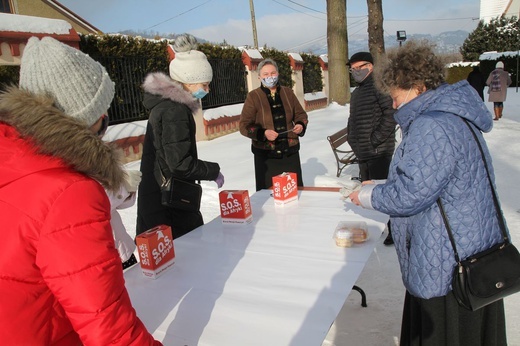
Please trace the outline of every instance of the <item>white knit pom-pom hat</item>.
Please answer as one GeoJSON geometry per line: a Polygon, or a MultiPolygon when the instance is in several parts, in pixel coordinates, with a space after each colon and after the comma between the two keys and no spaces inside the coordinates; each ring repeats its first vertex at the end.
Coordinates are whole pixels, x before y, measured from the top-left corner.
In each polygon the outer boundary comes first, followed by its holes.
{"type": "Polygon", "coordinates": [[[172,47],[175,53],[175,58],[170,62],[169,69],[170,77],[174,80],[186,84],[208,83],[211,82],[213,75],[211,66],[208,61],[206,55],[200,51],[196,50],[197,46],[196,38],[189,34],[184,34],[177,37],[173,46],[172,47]]]}

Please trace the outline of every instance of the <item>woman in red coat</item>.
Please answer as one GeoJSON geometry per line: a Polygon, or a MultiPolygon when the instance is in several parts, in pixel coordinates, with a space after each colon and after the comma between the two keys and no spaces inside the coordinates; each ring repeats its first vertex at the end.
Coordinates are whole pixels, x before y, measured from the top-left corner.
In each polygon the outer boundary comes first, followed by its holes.
{"type": "Polygon", "coordinates": [[[0,245],[0,341],[4,345],[160,345],[148,332],[136,315],[124,284],[120,258],[115,248],[110,222],[110,206],[104,188],[115,191],[125,183],[125,176],[112,149],[102,142],[98,135],[106,121],[104,115],[114,95],[114,86],[103,67],[84,54],[49,37],[39,40],[33,37],[29,41],[23,53],[20,75],[20,89],[12,87],[0,96],[0,213],[2,236],[0,245]]]}

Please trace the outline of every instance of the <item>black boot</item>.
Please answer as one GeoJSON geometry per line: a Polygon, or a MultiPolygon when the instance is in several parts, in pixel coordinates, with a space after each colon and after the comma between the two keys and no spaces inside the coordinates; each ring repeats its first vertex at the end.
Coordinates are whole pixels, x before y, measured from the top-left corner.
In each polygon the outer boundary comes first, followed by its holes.
{"type": "Polygon", "coordinates": [[[388,234],[383,243],[388,246],[391,245],[395,244],[394,243],[391,232],[390,220],[387,225],[388,233],[388,234]]]}

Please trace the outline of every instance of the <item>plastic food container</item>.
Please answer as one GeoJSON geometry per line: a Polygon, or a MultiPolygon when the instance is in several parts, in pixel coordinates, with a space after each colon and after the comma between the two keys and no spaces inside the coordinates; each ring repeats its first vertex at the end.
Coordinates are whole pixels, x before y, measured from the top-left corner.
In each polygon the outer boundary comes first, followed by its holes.
{"type": "Polygon", "coordinates": [[[353,221],[340,221],[336,227],[333,237],[336,241],[336,245],[342,247],[350,247],[354,244],[359,244],[367,241],[369,237],[368,228],[366,222],[353,221]]]}

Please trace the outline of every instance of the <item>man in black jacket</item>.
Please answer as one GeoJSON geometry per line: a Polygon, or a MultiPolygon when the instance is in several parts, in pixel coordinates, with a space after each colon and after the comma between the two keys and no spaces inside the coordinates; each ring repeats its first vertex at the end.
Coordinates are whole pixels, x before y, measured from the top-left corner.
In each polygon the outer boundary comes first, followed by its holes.
{"type": "MultiPolygon", "coordinates": [[[[393,116],[395,112],[392,105],[392,100],[389,95],[381,94],[375,87],[372,73],[374,68],[372,55],[368,52],[360,52],[353,54],[348,63],[350,73],[358,85],[352,93],[350,104],[350,114],[347,127],[348,134],[347,139],[359,162],[360,177],[361,181],[377,179],[386,179],[389,171],[389,167],[395,148],[395,135],[396,123],[393,116]]],[[[386,246],[393,244],[389,226],[389,233],[384,242],[386,246]]]]}

